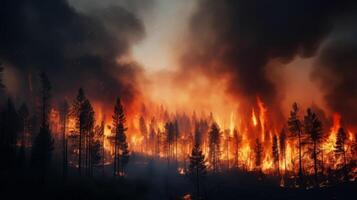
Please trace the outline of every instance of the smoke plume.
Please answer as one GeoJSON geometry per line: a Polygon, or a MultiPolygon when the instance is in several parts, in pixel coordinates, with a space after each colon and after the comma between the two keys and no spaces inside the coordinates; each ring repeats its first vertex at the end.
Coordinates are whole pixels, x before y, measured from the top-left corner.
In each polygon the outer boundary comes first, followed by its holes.
{"type": "Polygon", "coordinates": [[[250,105],[256,102],[256,98],[258,94],[269,107],[277,109],[280,104],[277,95],[277,87],[268,77],[267,64],[274,59],[286,63],[290,61],[297,55],[304,58],[314,56],[321,43],[328,35],[333,28],[333,20],[352,4],[348,1],[319,0],[315,1],[305,0],[294,0],[290,1],[280,0],[275,1],[241,0],[200,0],[197,9],[191,19],[190,26],[190,41],[183,55],[181,72],[186,76],[189,74],[193,76],[197,73],[203,73],[212,78],[218,80],[222,78],[229,80],[226,89],[229,94],[250,105]]]}
{"type": "Polygon", "coordinates": [[[83,87],[89,97],[105,103],[113,103],[115,96],[120,96],[128,103],[140,93],[137,87],[137,80],[141,73],[141,68],[136,64],[128,59],[131,45],[145,36],[143,24],[134,14],[122,7],[116,6],[109,6],[100,10],[94,10],[91,15],[79,12],[64,0],[53,0],[49,1],[35,0],[2,0],[0,8],[0,22],[1,26],[0,37],[0,59],[5,63],[5,67],[12,67],[19,72],[17,79],[22,87],[21,91],[24,98],[31,93],[31,83],[35,81],[40,70],[46,72],[52,82],[54,93],[63,97],[68,95],[72,98],[79,87],[83,87]]]}

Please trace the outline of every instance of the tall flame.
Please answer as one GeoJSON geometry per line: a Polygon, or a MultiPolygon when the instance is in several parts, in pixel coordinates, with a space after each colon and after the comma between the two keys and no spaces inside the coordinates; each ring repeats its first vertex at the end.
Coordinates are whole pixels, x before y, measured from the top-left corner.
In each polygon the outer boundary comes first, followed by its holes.
{"type": "Polygon", "coordinates": [[[257,126],[257,122],[258,124],[257,119],[255,112],[253,107],[252,112],[252,116],[251,119],[252,117],[252,122],[254,126],[257,126]]]}
{"type": "Polygon", "coordinates": [[[259,97],[257,97],[257,101],[259,109],[259,118],[261,129],[261,135],[262,141],[265,141],[265,130],[266,118],[266,114],[267,110],[265,106],[259,97]]]}

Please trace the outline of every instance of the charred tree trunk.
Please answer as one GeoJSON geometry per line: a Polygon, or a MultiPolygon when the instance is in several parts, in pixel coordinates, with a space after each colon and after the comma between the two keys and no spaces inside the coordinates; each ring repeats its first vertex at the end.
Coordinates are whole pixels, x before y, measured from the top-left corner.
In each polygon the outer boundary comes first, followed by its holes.
{"type": "Polygon", "coordinates": [[[299,185],[301,186],[303,183],[303,179],[302,164],[302,154],[301,147],[302,149],[301,142],[301,130],[299,130],[298,136],[299,156],[299,185]]]}
{"type": "Polygon", "coordinates": [[[114,164],[113,169],[113,175],[116,176],[117,174],[117,156],[118,158],[117,151],[118,142],[117,139],[118,135],[116,133],[115,138],[114,153],[114,159],[113,166],[114,164]]]}
{"type": "Polygon", "coordinates": [[[66,135],[66,117],[64,117],[63,122],[63,131],[62,136],[63,142],[62,146],[63,150],[63,156],[62,154],[63,160],[63,179],[66,180],[67,174],[67,147],[65,146],[67,146],[66,142],[67,144],[66,135]]]}
{"type": "MultiPolygon", "coordinates": [[[[79,148],[78,163],[78,171],[80,177],[81,175],[81,164],[82,160],[81,160],[82,144],[82,132],[81,128],[80,129],[79,132],[79,148]]],[[[80,121],[80,128],[81,127],[81,123],[80,121]]]]}
{"type": "Polygon", "coordinates": [[[317,145],[315,140],[313,143],[313,151],[314,167],[314,173],[315,185],[317,188],[319,184],[318,183],[318,176],[317,172],[318,174],[317,161],[317,145]]]}

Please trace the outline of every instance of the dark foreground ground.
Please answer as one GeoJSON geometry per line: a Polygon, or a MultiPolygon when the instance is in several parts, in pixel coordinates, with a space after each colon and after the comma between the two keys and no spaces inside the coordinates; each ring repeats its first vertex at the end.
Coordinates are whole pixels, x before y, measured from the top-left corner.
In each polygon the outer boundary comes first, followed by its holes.
{"type": "MultiPolygon", "coordinates": [[[[9,171],[0,171],[0,199],[69,199],[80,200],[103,199],[107,200],[114,199],[125,199],[129,200],[142,199],[154,200],[165,199],[183,199],[183,196],[193,195],[193,185],[187,177],[178,174],[176,170],[168,170],[166,162],[160,161],[144,160],[139,158],[133,160],[129,166],[126,178],[113,178],[111,174],[111,166],[107,166],[104,170],[97,170],[93,177],[79,177],[77,173],[76,169],[70,169],[69,175],[66,181],[63,181],[61,172],[55,167],[48,174],[44,183],[40,182],[35,172],[29,169],[9,171]]],[[[340,183],[333,186],[316,189],[304,190],[293,188],[284,188],[280,187],[278,178],[270,177],[259,178],[258,175],[250,173],[237,171],[229,171],[206,177],[202,189],[202,199],[215,200],[229,199],[256,200],[261,199],[312,200],[332,200],[339,199],[343,200],[356,199],[357,193],[357,182],[340,183]]]]}

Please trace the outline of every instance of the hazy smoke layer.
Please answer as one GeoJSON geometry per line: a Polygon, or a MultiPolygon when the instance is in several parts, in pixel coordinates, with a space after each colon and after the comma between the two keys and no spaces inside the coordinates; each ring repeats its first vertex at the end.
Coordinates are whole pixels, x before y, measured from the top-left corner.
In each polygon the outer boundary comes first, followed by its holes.
{"type": "Polygon", "coordinates": [[[20,73],[18,80],[22,82],[24,95],[30,91],[26,90],[30,79],[36,80],[38,71],[45,71],[53,83],[53,87],[56,94],[73,96],[79,87],[83,87],[89,96],[103,102],[112,102],[116,95],[121,96],[127,101],[132,100],[138,92],[136,85],[136,80],[141,71],[139,67],[130,62],[122,62],[128,53],[132,44],[144,36],[144,29],[142,23],[132,13],[121,7],[115,6],[109,7],[104,10],[97,10],[90,16],[78,12],[64,0],[53,0],[49,1],[35,0],[2,0],[0,8],[0,59],[7,64],[16,68],[20,73]]]}
{"type": "Polygon", "coordinates": [[[183,57],[183,73],[193,75],[197,72],[203,72],[213,78],[225,78],[229,80],[227,88],[229,94],[245,99],[248,103],[255,103],[257,94],[270,106],[280,105],[276,93],[277,87],[267,77],[266,66],[271,59],[279,59],[288,63],[294,56],[299,55],[303,57],[314,56],[321,42],[333,28],[332,20],[350,6],[349,1],[318,0],[314,1],[308,0],[280,0],[272,1],[250,0],[201,0],[198,5],[196,13],[192,16],[190,27],[190,41],[183,57]]]}

